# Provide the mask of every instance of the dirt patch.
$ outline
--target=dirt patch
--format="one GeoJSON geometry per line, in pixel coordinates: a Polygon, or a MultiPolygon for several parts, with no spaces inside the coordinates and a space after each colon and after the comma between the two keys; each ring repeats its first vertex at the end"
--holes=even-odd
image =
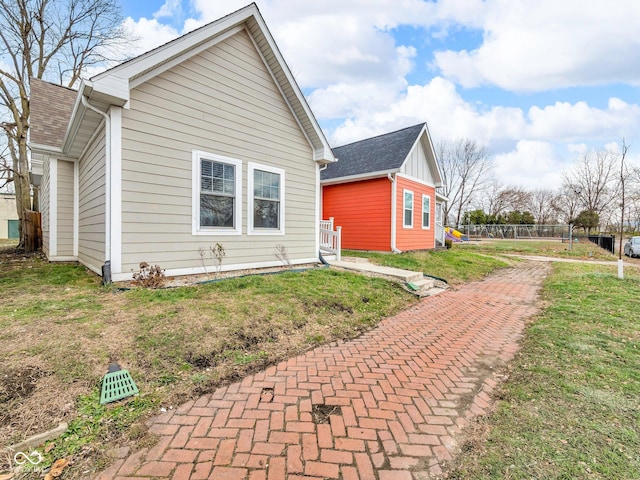
{"type": "Polygon", "coordinates": [[[339,406],[335,405],[315,404],[312,408],[312,418],[315,424],[328,424],[330,420],[329,419],[331,415],[337,415],[341,414],[341,410],[339,406]]]}
{"type": "Polygon", "coordinates": [[[37,367],[32,366],[18,369],[0,369],[0,404],[4,403],[8,403],[15,400],[23,400],[30,396],[36,388],[36,384],[39,379],[50,374],[37,367]]]}

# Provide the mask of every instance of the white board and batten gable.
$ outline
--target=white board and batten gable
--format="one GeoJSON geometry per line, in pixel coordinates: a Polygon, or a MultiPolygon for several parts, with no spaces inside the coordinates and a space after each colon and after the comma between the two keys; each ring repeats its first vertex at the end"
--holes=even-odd
{"type": "Polygon", "coordinates": [[[426,123],[403,163],[401,167],[400,172],[408,177],[418,180],[430,186],[437,187],[442,186],[442,178],[430,136],[426,123]]]}

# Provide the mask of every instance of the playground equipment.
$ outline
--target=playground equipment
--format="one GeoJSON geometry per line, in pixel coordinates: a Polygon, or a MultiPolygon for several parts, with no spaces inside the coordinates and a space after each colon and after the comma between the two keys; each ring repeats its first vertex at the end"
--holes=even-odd
{"type": "Polygon", "coordinates": [[[464,241],[468,241],[469,240],[467,236],[457,230],[454,229],[450,227],[445,227],[445,237],[453,242],[459,243],[464,241]]]}

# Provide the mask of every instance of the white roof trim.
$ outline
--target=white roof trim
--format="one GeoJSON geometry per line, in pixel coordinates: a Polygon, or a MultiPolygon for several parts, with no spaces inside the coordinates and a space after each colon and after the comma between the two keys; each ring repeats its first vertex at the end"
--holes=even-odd
{"type": "Polygon", "coordinates": [[[345,183],[386,177],[390,174],[398,173],[401,170],[397,169],[392,169],[386,170],[353,175],[334,178],[325,180],[321,180],[321,185],[329,185],[345,183]]]}

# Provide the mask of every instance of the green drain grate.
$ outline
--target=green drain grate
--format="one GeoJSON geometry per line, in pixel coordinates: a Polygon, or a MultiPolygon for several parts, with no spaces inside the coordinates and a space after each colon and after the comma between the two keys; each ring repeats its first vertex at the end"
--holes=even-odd
{"type": "Polygon", "coordinates": [[[139,391],[135,383],[127,370],[121,370],[113,371],[110,367],[110,372],[105,375],[103,382],[100,403],[102,405],[129,397],[138,394],[139,391]]]}

